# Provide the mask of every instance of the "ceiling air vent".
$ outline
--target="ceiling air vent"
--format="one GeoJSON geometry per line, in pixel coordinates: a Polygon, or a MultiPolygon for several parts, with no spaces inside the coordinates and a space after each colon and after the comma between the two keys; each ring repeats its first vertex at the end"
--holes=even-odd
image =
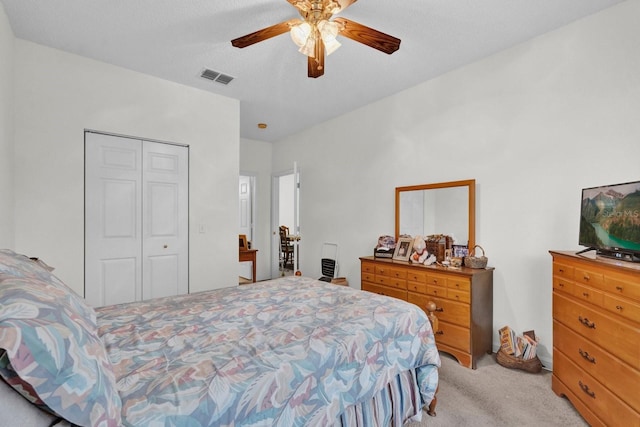
{"type": "Polygon", "coordinates": [[[201,77],[220,83],[226,85],[231,82],[234,78],[232,76],[226,75],[216,71],[208,69],[204,69],[201,74],[201,77]]]}

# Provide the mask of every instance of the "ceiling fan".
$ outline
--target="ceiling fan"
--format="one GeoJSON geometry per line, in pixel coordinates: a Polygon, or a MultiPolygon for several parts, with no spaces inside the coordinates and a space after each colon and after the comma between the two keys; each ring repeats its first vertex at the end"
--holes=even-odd
{"type": "Polygon", "coordinates": [[[302,19],[292,19],[268,27],[230,41],[234,47],[243,48],[290,31],[292,39],[300,47],[299,51],[308,57],[308,77],[316,78],[324,75],[324,62],[325,52],[328,56],[341,45],[336,39],[336,35],[341,35],[358,42],[388,54],[392,53],[399,49],[401,40],[389,35],[342,17],[331,18],[358,0],[286,0],[297,9],[302,19]]]}

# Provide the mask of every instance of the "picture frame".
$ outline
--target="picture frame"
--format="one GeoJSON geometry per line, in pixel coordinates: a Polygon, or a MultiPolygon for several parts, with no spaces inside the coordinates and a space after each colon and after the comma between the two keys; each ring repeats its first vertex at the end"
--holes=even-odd
{"type": "Polygon", "coordinates": [[[246,235],[240,234],[239,237],[239,250],[245,250],[245,251],[249,249],[246,235]]]}
{"type": "Polygon", "coordinates": [[[459,258],[463,258],[468,255],[468,247],[465,245],[452,245],[452,256],[455,257],[459,258]]]}
{"type": "Polygon", "coordinates": [[[401,237],[397,241],[393,256],[393,260],[408,261],[410,257],[413,244],[413,238],[405,237],[401,237]]]}

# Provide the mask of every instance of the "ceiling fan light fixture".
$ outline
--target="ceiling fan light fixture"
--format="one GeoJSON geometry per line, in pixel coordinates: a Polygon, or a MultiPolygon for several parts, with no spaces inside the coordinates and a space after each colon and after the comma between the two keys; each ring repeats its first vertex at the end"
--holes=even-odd
{"type": "Polygon", "coordinates": [[[304,45],[300,47],[299,52],[309,57],[315,58],[315,48],[316,40],[314,36],[310,35],[307,39],[304,45]]]}
{"type": "Polygon", "coordinates": [[[322,20],[316,25],[319,31],[325,46],[325,50],[327,55],[329,55],[337,50],[341,45],[336,38],[338,34],[339,30],[339,25],[333,21],[322,20]]]}
{"type": "Polygon", "coordinates": [[[290,33],[292,39],[297,46],[301,48],[306,44],[312,31],[312,29],[309,23],[304,21],[299,24],[295,25],[291,28],[290,33]]]}

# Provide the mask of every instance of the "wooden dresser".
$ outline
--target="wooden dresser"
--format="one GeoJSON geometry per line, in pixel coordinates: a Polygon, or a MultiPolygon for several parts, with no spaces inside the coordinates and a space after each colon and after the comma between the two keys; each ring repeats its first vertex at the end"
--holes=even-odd
{"type": "Polygon", "coordinates": [[[435,332],[438,349],[452,355],[464,366],[475,369],[477,358],[483,354],[492,352],[493,318],[493,269],[472,269],[468,268],[452,269],[435,266],[427,266],[406,262],[370,257],[361,257],[361,289],[368,291],[401,299],[417,305],[426,311],[427,301],[433,301],[437,307],[436,312],[439,322],[439,327],[435,332]]]}
{"type": "Polygon", "coordinates": [[[591,426],[640,426],[640,265],[588,256],[579,256],[571,252],[550,251],[553,258],[553,362],[552,390],[558,395],[566,396],[591,426]]]}

